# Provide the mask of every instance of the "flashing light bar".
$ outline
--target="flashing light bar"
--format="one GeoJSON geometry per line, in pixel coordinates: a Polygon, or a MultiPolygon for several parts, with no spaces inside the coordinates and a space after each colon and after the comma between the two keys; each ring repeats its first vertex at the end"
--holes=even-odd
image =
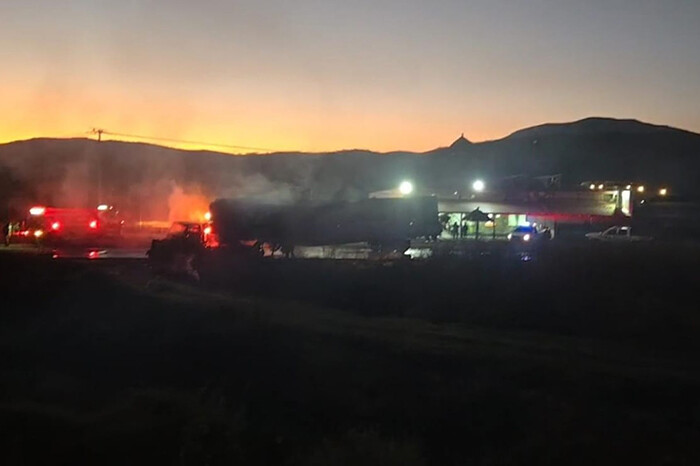
{"type": "Polygon", "coordinates": [[[29,211],[30,215],[37,216],[41,216],[45,214],[46,208],[42,206],[36,206],[29,209],[29,211]]]}

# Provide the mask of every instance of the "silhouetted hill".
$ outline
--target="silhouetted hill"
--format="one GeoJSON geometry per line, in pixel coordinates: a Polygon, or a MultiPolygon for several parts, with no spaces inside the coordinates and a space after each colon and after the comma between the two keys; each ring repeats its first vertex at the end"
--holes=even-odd
{"type": "Polygon", "coordinates": [[[513,133],[504,139],[529,138],[534,138],[559,135],[589,135],[594,134],[598,135],[607,134],[643,134],[671,132],[679,132],[687,134],[694,134],[686,131],[666,126],[654,125],[642,122],[632,119],[619,119],[592,117],[570,123],[550,123],[536,126],[520,130],[513,133]]]}
{"type": "Polygon", "coordinates": [[[676,190],[698,193],[696,182],[700,173],[700,135],[679,129],[642,123],[635,120],[620,120],[597,118],[591,118],[572,123],[543,125],[519,131],[501,140],[483,144],[483,148],[494,163],[494,173],[515,172],[531,174],[561,173],[567,183],[590,179],[635,180],[652,184],[668,184],[676,190]]]}
{"type": "Polygon", "coordinates": [[[459,137],[452,145],[424,153],[396,152],[381,154],[363,150],[353,150],[322,154],[287,153],[237,156],[205,151],[185,151],[148,144],[78,139],[36,139],[0,145],[0,195],[11,203],[39,202],[57,205],[94,204],[97,198],[98,174],[102,173],[102,199],[143,210],[149,200],[158,206],[175,187],[201,193],[205,196],[253,196],[274,199],[304,198],[319,199],[362,198],[369,192],[394,187],[403,179],[409,178],[419,185],[447,189],[465,189],[476,176],[491,179],[518,174],[531,175],[562,174],[564,185],[577,185],[580,181],[590,179],[632,180],[669,186],[676,192],[700,194],[700,135],[686,131],[629,120],[592,118],[572,123],[542,125],[518,131],[501,140],[473,144],[459,137]]]}
{"type": "Polygon", "coordinates": [[[449,147],[453,150],[462,150],[470,147],[472,144],[468,139],[464,137],[463,133],[459,138],[454,141],[449,147]]]}

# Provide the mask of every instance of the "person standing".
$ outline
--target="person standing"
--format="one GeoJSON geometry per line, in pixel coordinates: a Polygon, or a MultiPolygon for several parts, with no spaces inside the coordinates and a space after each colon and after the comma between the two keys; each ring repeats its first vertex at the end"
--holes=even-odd
{"type": "Polygon", "coordinates": [[[11,223],[8,222],[3,225],[3,231],[4,243],[6,247],[10,245],[10,239],[12,231],[12,227],[11,223]]]}
{"type": "Polygon", "coordinates": [[[457,222],[454,222],[451,228],[452,237],[456,240],[459,236],[459,226],[457,222]]]}

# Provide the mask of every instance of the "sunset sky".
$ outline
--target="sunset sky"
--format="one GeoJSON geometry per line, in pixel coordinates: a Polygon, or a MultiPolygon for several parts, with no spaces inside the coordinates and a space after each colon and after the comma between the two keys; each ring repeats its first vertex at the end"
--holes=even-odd
{"type": "Polygon", "coordinates": [[[569,121],[591,116],[631,118],[700,132],[700,1],[696,0],[351,0],[151,0],[62,0],[3,0],[0,5],[0,142],[44,136],[81,137],[93,126],[115,132],[279,150],[323,151],[350,148],[421,151],[448,144],[463,132],[473,142],[503,137],[519,128],[552,121],[569,121]]]}

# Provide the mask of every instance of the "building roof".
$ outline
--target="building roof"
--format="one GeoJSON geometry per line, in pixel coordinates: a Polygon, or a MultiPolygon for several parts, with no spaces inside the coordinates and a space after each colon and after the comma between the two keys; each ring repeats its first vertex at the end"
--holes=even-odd
{"type": "Polygon", "coordinates": [[[443,200],[438,200],[438,209],[442,212],[458,212],[469,213],[478,208],[485,213],[512,214],[524,214],[535,216],[573,215],[578,216],[611,216],[615,214],[615,203],[604,202],[588,199],[551,199],[528,202],[486,202],[479,200],[443,200]]]}

